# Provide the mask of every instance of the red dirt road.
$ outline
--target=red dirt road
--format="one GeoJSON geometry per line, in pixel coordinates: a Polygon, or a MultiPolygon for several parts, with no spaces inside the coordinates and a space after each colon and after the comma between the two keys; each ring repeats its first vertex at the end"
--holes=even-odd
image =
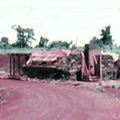
{"type": "Polygon", "coordinates": [[[80,85],[81,86],[76,86],[58,83],[56,84],[52,84],[36,82],[17,81],[11,80],[4,80],[0,79],[0,93],[2,97],[0,102],[0,120],[120,120],[120,102],[118,102],[109,96],[106,95],[101,93],[96,89],[91,87],[80,85]],[[1,102],[4,100],[6,102],[1,102]]]}

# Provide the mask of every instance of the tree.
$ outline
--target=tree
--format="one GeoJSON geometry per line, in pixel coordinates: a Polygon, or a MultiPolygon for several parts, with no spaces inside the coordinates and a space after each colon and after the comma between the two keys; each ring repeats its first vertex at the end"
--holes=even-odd
{"type": "Polygon", "coordinates": [[[74,43],[71,48],[71,50],[76,50],[77,48],[77,47],[74,43]]]}
{"type": "Polygon", "coordinates": [[[9,50],[11,47],[11,45],[9,43],[9,39],[6,37],[1,37],[0,46],[0,48],[3,48],[5,53],[6,51],[7,47],[9,50]]]}
{"type": "Polygon", "coordinates": [[[59,40],[60,41],[55,41],[51,42],[48,46],[50,48],[59,48],[61,47],[70,48],[68,47],[72,44],[72,40],[69,44],[68,42],[59,40]]]}
{"type": "Polygon", "coordinates": [[[97,48],[100,47],[100,48],[103,47],[103,43],[104,42],[100,41],[100,39],[95,36],[93,37],[92,38],[90,42],[90,44],[94,44],[96,48],[97,46],[97,48]]]}
{"type": "Polygon", "coordinates": [[[112,35],[110,33],[110,29],[111,29],[110,25],[106,27],[104,28],[106,29],[102,29],[101,32],[100,36],[102,36],[100,39],[94,36],[94,38],[93,36],[90,42],[90,44],[94,44],[96,46],[94,47],[99,47],[104,49],[105,47],[105,45],[109,45],[111,50],[112,48],[112,47],[114,40],[112,40],[112,35]]]}
{"type": "Polygon", "coordinates": [[[1,37],[1,42],[4,44],[9,44],[8,39],[7,37],[1,37]]]}
{"type": "Polygon", "coordinates": [[[11,45],[13,46],[22,48],[27,47],[29,47],[29,43],[31,45],[32,44],[32,40],[36,40],[37,39],[33,38],[34,34],[34,30],[30,28],[23,28],[19,25],[14,25],[13,24],[12,29],[17,31],[17,42],[11,45]]]}
{"type": "Polygon", "coordinates": [[[5,48],[6,50],[6,48],[9,44],[8,39],[7,37],[1,37],[0,46],[1,48],[5,48]]]}
{"type": "Polygon", "coordinates": [[[46,47],[48,42],[50,41],[46,38],[43,38],[41,35],[40,40],[39,44],[35,47],[46,47]]]}
{"type": "Polygon", "coordinates": [[[112,45],[113,44],[112,35],[110,33],[111,26],[109,25],[106,27],[104,27],[106,28],[101,30],[101,34],[99,34],[103,37],[99,40],[102,41],[104,45],[112,45]]]}

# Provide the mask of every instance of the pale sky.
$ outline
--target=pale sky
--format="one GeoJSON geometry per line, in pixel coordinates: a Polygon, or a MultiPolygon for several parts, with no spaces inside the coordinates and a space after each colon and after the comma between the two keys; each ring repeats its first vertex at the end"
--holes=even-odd
{"type": "Polygon", "coordinates": [[[4,36],[8,37],[9,38],[9,42],[15,42],[17,38],[17,32],[10,28],[13,24],[20,25],[24,28],[33,28],[35,32],[35,36],[34,37],[38,40],[35,42],[33,42],[33,46],[39,42],[41,36],[48,38],[50,41],[57,40],[68,41],[69,43],[72,39],[76,45],[76,42],[78,46],[82,46],[86,43],[88,43],[93,36],[97,36],[99,39],[100,35],[100,30],[106,26],[111,24],[111,34],[113,35],[113,39],[115,39],[115,43],[118,43],[119,46],[120,44],[120,0],[0,0],[0,38],[4,36]]]}

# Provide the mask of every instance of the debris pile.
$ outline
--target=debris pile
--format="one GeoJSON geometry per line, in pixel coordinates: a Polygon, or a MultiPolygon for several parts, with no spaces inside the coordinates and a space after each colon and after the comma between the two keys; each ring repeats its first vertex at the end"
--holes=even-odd
{"type": "MultiPolygon", "coordinates": [[[[70,57],[60,59],[58,63],[58,69],[63,69],[63,71],[68,71],[70,74],[70,79],[75,80],[77,79],[77,72],[79,72],[79,75],[82,67],[82,60],[81,51],[77,51],[75,52],[70,52],[72,53],[68,56],[70,57]]],[[[112,56],[110,55],[102,55],[102,76],[103,80],[105,80],[116,79],[117,77],[117,71],[114,67],[114,60],[112,56]]]]}
{"type": "Polygon", "coordinates": [[[114,60],[112,56],[110,55],[102,55],[102,74],[103,80],[105,80],[116,79],[117,77],[117,73],[115,68],[114,67],[114,60]]]}
{"type": "Polygon", "coordinates": [[[70,73],[70,79],[75,80],[77,79],[77,72],[80,71],[81,71],[82,60],[81,51],[72,51],[68,57],[67,58],[63,58],[59,60],[58,64],[57,68],[58,66],[58,69],[63,69],[61,70],[66,71],[70,73]]]}

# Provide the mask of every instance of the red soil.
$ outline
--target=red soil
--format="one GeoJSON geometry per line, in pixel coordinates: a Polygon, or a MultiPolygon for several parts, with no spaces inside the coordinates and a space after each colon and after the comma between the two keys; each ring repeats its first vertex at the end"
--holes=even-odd
{"type": "Polygon", "coordinates": [[[110,97],[105,94],[100,93],[97,89],[90,87],[82,85],[78,86],[76,86],[58,83],[59,84],[52,84],[36,82],[17,81],[9,80],[2,80],[1,78],[0,83],[0,94],[4,97],[1,99],[7,100],[7,102],[0,105],[0,120],[64,120],[115,120],[120,120],[120,103],[111,97],[110,97]]]}

